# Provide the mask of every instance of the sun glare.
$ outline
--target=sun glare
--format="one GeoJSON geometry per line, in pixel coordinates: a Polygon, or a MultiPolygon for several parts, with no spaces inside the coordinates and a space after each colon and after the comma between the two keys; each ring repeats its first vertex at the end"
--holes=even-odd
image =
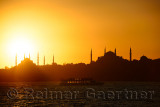
{"type": "Polygon", "coordinates": [[[17,53],[17,55],[22,57],[23,55],[24,57],[24,53],[27,57],[28,55],[28,54],[33,52],[33,44],[28,40],[24,38],[17,38],[13,40],[12,41],[8,46],[10,47],[8,47],[11,55],[13,56],[14,54],[14,57],[17,53]]]}

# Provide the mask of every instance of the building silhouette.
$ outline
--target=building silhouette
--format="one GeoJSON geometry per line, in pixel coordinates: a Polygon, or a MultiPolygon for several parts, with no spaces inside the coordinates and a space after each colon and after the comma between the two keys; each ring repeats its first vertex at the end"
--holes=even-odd
{"type": "Polygon", "coordinates": [[[30,52],[29,54],[29,60],[30,58],[30,52]]]}
{"type": "Polygon", "coordinates": [[[44,66],[45,64],[45,55],[44,57],[44,66]]]}
{"type": "Polygon", "coordinates": [[[37,54],[37,65],[39,65],[39,51],[37,54]]]}
{"type": "Polygon", "coordinates": [[[15,66],[17,66],[17,55],[16,53],[15,60],[15,66]]]}
{"type": "Polygon", "coordinates": [[[24,54],[24,60],[25,58],[25,52],[24,54]]]}
{"type": "Polygon", "coordinates": [[[90,63],[92,63],[92,48],[91,50],[91,54],[90,58],[91,56],[90,63]]]}
{"type": "Polygon", "coordinates": [[[106,53],[106,47],[105,45],[104,54],[105,56],[106,53]]]}
{"type": "MultiPolygon", "coordinates": [[[[9,72],[0,72],[0,81],[40,81],[44,80],[49,81],[58,81],[62,79],[77,78],[84,78],[84,77],[88,78],[92,78],[96,80],[105,81],[160,81],[159,77],[160,73],[160,59],[155,59],[153,60],[143,55],[140,59],[141,60],[132,60],[132,49],[130,48],[129,52],[130,58],[129,56],[129,60],[125,59],[121,56],[117,56],[116,49],[113,52],[111,51],[106,52],[105,55],[101,56],[95,61],[92,60],[92,49],[91,47],[90,56],[90,64],[80,63],[74,64],[72,63],[63,65],[57,64],[54,61],[54,54],[53,57],[53,65],[49,65],[45,66],[45,55],[44,58],[44,65],[38,67],[39,63],[39,53],[37,53],[37,65],[31,60],[24,55],[25,59],[21,61],[21,63],[17,65],[17,55],[16,53],[15,60],[15,66],[5,70],[9,72]],[[17,77],[13,77],[14,72],[19,74],[14,76],[16,76],[17,77]],[[22,72],[16,72],[18,71],[24,71],[22,72]],[[34,72],[37,71],[39,72],[34,72]],[[62,75],[65,74],[67,75],[62,75]]],[[[1,71],[5,71],[2,68],[1,71]]]]}
{"type": "Polygon", "coordinates": [[[132,61],[132,51],[130,47],[130,61],[132,61]]]}
{"type": "MultiPolygon", "coordinates": [[[[94,59],[92,58],[93,56],[92,49],[91,47],[90,58],[90,63],[96,62],[92,60],[94,59]]],[[[130,58],[129,56],[129,61],[132,61],[132,50],[130,46],[130,50],[129,54],[130,58]]],[[[109,51],[109,53],[113,53],[116,57],[117,56],[117,52],[116,47],[114,51],[114,52],[109,51]]],[[[39,51],[37,54],[37,65],[39,65],[39,51]]],[[[15,66],[17,66],[17,55],[16,53],[15,60],[15,66]]],[[[104,49],[104,55],[105,57],[108,52],[106,52],[106,46],[104,49]]],[[[45,57],[44,55],[43,61],[43,65],[45,65],[45,57]]],[[[54,57],[54,53],[53,55],[53,60],[52,64],[55,64],[54,57]]],[[[31,60],[30,53],[29,54],[29,58],[27,59],[31,60]]],[[[25,53],[24,55],[24,61],[26,58],[25,53]]],[[[99,60],[102,56],[99,56],[101,57],[98,57],[99,60]]]]}
{"type": "Polygon", "coordinates": [[[53,57],[53,63],[51,64],[54,64],[54,54],[53,57]]]}

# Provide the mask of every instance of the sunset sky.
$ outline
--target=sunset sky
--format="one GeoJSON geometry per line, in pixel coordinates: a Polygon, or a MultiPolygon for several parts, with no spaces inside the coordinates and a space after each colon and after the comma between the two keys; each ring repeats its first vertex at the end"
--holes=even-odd
{"type": "Polygon", "coordinates": [[[15,65],[15,58],[16,52],[18,57],[18,64],[23,58],[25,52],[27,58],[30,52],[31,58],[35,64],[37,61],[37,52],[39,52],[40,58],[40,64],[43,64],[43,58],[45,54],[46,60],[46,64],[52,64],[53,53],[55,57],[55,62],[59,64],[68,63],[77,63],[81,62],[88,63],[90,62],[90,51],[92,47],[93,53],[93,60],[96,60],[98,56],[102,56],[104,52],[105,45],[107,51],[114,51],[115,47],[117,50],[117,55],[121,56],[126,59],[129,59],[129,49],[131,46],[133,55],[133,59],[139,59],[141,55],[145,55],[153,59],[160,58],[160,2],[157,0],[0,0],[0,47],[1,51],[0,56],[0,68],[4,68],[6,66],[10,67],[15,65]]]}

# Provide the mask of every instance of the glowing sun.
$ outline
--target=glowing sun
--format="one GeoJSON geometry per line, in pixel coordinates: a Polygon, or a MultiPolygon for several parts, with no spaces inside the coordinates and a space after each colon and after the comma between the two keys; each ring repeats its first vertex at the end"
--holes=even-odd
{"type": "Polygon", "coordinates": [[[17,38],[13,40],[9,43],[8,47],[9,45],[9,51],[10,53],[8,54],[16,55],[17,54],[19,56],[24,56],[22,55],[27,54],[28,56],[28,54],[33,52],[34,48],[32,47],[34,47],[32,43],[30,42],[32,41],[30,41],[25,38],[17,38]]]}

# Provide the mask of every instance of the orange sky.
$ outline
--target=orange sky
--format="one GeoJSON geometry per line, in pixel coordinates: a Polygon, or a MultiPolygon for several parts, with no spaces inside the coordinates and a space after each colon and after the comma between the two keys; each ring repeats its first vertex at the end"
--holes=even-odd
{"type": "Polygon", "coordinates": [[[114,51],[114,48],[117,48],[117,55],[122,56],[127,59],[129,59],[129,49],[131,45],[133,52],[133,59],[139,59],[143,54],[153,59],[160,58],[160,41],[159,43],[160,37],[160,2],[156,0],[113,0],[115,1],[109,0],[0,0],[0,47],[1,51],[0,56],[0,68],[4,68],[6,66],[10,67],[15,65],[15,56],[17,52],[18,58],[18,64],[23,58],[24,52],[27,58],[30,51],[31,55],[31,59],[36,63],[37,51],[40,55],[40,64],[43,64],[43,56],[46,55],[46,64],[52,64],[53,53],[55,57],[55,61],[59,64],[68,63],[77,63],[81,62],[90,63],[90,53],[91,47],[93,50],[93,60],[96,60],[98,56],[102,56],[104,51],[104,47],[106,46],[107,51],[114,51]]]}

